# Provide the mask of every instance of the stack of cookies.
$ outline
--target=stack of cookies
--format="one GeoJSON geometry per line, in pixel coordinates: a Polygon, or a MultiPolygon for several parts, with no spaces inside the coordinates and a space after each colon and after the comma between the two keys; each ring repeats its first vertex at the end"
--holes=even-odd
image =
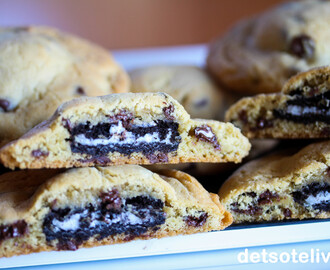
{"type": "Polygon", "coordinates": [[[224,229],[232,223],[232,216],[220,203],[218,195],[207,192],[196,179],[185,173],[173,170],[165,170],[158,174],[137,165],[158,163],[171,164],[190,162],[241,162],[250,150],[250,143],[232,123],[224,123],[213,120],[193,119],[177,101],[166,93],[119,93],[104,95],[115,92],[127,92],[129,83],[128,76],[112,59],[106,51],[87,42],[52,29],[35,27],[22,28],[6,28],[0,30],[0,57],[4,58],[1,75],[1,110],[0,118],[3,122],[0,134],[1,141],[0,160],[4,167],[17,170],[0,174],[0,256],[10,256],[50,250],[74,250],[78,248],[125,242],[135,239],[143,239],[224,229]],[[97,98],[87,96],[103,95],[97,98]]]}
{"type": "Polygon", "coordinates": [[[330,65],[330,53],[327,45],[330,40],[330,1],[297,1],[281,5],[258,16],[242,21],[226,34],[211,45],[207,61],[208,69],[223,86],[238,95],[259,94],[252,97],[244,97],[228,109],[225,119],[240,128],[249,139],[267,139],[290,140],[281,151],[250,162],[238,169],[222,186],[219,192],[222,202],[233,215],[234,223],[271,221],[287,219],[330,218],[330,144],[328,140],[330,136],[330,67],[325,65],[330,65]],[[301,144],[301,140],[305,140],[306,147],[300,150],[291,149],[301,144]],[[315,141],[311,145],[307,138],[315,141]]]}

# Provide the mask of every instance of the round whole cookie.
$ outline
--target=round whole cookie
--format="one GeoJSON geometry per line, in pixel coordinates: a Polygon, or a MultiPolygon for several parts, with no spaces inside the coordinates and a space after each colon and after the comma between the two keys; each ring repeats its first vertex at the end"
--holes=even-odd
{"type": "Polygon", "coordinates": [[[169,94],[183,105],[192,118],[217,119],[222,120],[224,111],[223,95],[211,79],[203,69],[192,66],[152,66],[148,67],[136,69],[130,72],[130,76],[132,81],[132,92],[157,92],[161,91],[169,94]]]}
{"type": "Polygon", "coordinates": [[[0,145],[19,137],[36,125],[51,116],[59,105],[64,102],[83,95],[92,96],[98,96],[118,92],[127,92],[129,87],[129,77],[113,59],[109,52],[97,46],[86,41],[68,34],[60,32],[54,29],[45,27],[6,27],[0,29],[0,145]]]}
{"type": "Polygon", "coordinates": [[[215,77],[224,85],[234,91],[244,94],[253,94],[275,92],[279,92],[287,79],[299,72],[318,66],[330,64],[330,50],[328,45],[330,41],[330,1],[316,1],[301,1],[286,3],[257,16],[240,22],[222,37],[217,40],[211,45],[207,61],[208,68],[215,77]]]}

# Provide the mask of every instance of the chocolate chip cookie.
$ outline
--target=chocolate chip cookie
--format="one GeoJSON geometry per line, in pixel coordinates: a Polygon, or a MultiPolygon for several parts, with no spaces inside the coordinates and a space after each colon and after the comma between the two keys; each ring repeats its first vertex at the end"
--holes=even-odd
{"type": "Polygon", "coordinates": [[[0,27],[0,146],[19,137],[36,125],[50,117],[61,103],[82,96],[97,96],[120,92],[127,92],[129,88],[129,77],[114,60],[109,52],[84,40],[48,27],[31,27],[0,27]]]}
{"type": "Polygon", "coordinates": [[[237,171],[224,183],[219,192],[222,204],[232,213],[235,223],[251,222],[274,221],[286,219],[330,218],[330,141],[311,144],[299,151],[298,153],[291,155],[285,153],[275,154],[250,162],[243,166],[237,171]]]}
{"type": "Polygon", "coordinates": [[[177,171],[164,171],[161,176],[139,166],[127,166],[120,166],[85,168],[66,170],[32,170],[11,172],[0,176],[0,257],[6,257],[43,251],[60,250],[75,250],[82,247],[89,247],[127,242],[136,239],[146,239],[224,229],[232,223],[232,217],[220,204],[218,195],[207,192],[197,180],[184,173],[177,171]]]}
{"type": "Polygon", "coordinates": [[[61,167],[105,165],[134,164],[172,163],[187,162],[239,162],[247,155],[250,148],[250,144],[240,131],[230,123],[223,123],[211,120],[192,119],[178,102],[165,93],[124,93],[98,97],[83,97],[63,104],[50,119],[37,126],[21,138],[4,146],[0,151],[0,159],[6,167],[15,168],[57,168],[61,167]]]}
{"type": "Polygon", "coordinates": [[[330,61],[330,51],[327,45],[330,41],[330,1],[295,1],[282,4],[257,16],[240,22],[228,32],[213,43],[210,48],[207,63],[209,70],[224,85],[230,89],[242,94],[255,94],[275,92],[280,91],[286,80],[299,72],[305,71],[318,66],[328,65],[330,61]]]}
{"type": "Polygon", "coordinates": [[[193,118],[214,119],[223,120],[225,108],[224,109],[225,104],[224,95],[204,70],[200,68],[192,66],[169,66],[153,66],[135,69],[129,73],[132,81],[132,92],[159,92],[160,90],[170,95],[180,103],[193,118]]]}
{"type": "Polygon", "coordinates": [[[296,75],[287,82],[283,88],[281,93],[270,94],[266,95],[262,94],[253,97],[243,98],[231,107],[226,114],[226,120],[232,122],[236,126],[240,128],[244,134],[250,138],[330,138],[330,66],[318,68],[296,75]]]}

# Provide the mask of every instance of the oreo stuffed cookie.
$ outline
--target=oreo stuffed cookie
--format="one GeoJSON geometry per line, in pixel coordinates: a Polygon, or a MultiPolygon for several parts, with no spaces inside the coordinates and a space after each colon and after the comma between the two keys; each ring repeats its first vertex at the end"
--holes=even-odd
{"type": "Polygon", "coordinates": [[[211,45],[207,61],[208,69],[221,83],[229,89],[242,94],[255,94],[275,92],[280,91],[287,79],[296,74],[318,66],[328,65],[330,61],[330,50],[328,45],[330,41],[330,1],[296,1],[282,4],[268,11],[257,16],[240,22],[223,36],[219,38],[211,45]]]}
{"type": "Polygon", "coordinates": [[[97,96],[120,92],[127,92],[129,88],[129,78],[123,70],[114,60],[109,52],[84,40],[48,27],[0,27],[0,145],[18,138],[36,125],[50,117],[61,103],[82,96],[97,96]]]}

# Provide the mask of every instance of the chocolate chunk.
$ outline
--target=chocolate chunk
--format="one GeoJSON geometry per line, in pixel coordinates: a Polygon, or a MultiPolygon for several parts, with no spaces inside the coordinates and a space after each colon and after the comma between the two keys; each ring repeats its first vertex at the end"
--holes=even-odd
{"type": "Polygon", "coordinates": [[[171,104],[168,106],[163,108],[163,112],[166,118],[166,119],[170,120],[174,120],[175,119],[173,115],[171,114],[174,112],[174,108],[173,104],[171,104]]]}
{"type": "Polygon", "coordinates": [[[101,193],[99,203],[94,205],[90,204],[84,207],[52,209],[46,216],[43,223],[43,231],[46,237],[46,241],[51,245],[53,241],[57,241],[57,248],[60,250],[74,250],[90,238],[94,237],[99,241],[112,235],[122,234],[126,235],[125,241],[133,240],[136,236],[146,235],[147,232],[153,232],[159,229],[159,226],[165,223],[166,217],[164,210],[164,202],[158,199],[148,196],[138,196],[130,198],[122,199],[117,188],[101,193]],[[78,221],[78,226],[74,225],[70,230],[67,226],[71,223],[66,222],[73,218],[78,221]],[[65,229],[61,228],[61,224],[65,224],[65,229]],[[138,224],[135,220],[139,220],[138,224]]]}
{"type": "Polygon", "coordinates": [[[211,127],[207,125],[201,125],[203,126],[196,127],[194,130],[194,135],[198,140],[206,142],[213,144],[213,145],[216,150],[220,150],[220,145],[217,140],[217,138],[211,127]]]}
{"type": "Polygon", "coordinates": [[[27,232],[28,234],[28,226],[25,220],[19,220],[14,223],[13,223],[6,225],[0,225],[0,242],[7,239],[19,237],[25,235],[27,232]]]}
{"type": "Polygon", "coordinates": [[[168,162],[168,157],[167,153],[159,153],[155,154],[147,154],[146,156],[149,160],[151,164],[158,163],[164,163],[168,162]]]}
{"type": "Polygon", "coordinates": [[[313,58],[315,51],[315,43],[313,39],[307,35],[303,34],[302,35],[296,36],[291,40],[289,47],[289,52],[294,55],[300,58],[310,59],[313,58]]]}
{"type": "Polygon", "coordinates": [[[35,150],[34,149],[31,153],[32,156],[36,158],[38,158],[47,157],[49,154],[49,152],[46,152],[39,149],[35,150]]]}
{"type": "Polygon", "coordinates": [[[101,193],[100,197],[102,201],[102,202],[107,210],[121,211],[121,207],[122,203],[120,195],[117,189],[113,189],[110,191],[101,193]]]}
{"type": "Polygon", "coordinates": [[[283,215],[288,218],[292,216],[292,212],[289,208],[285,208],[284,210],[283,208],[283,215]]]}
{"type": "Polygon", "coordinates": [[[254,192],[248,192],[241,195],[245,195],[250,197],[254,198],[258,195],[254,192]]]}
{"type": "Polygon", "coordinates": [[[258,205],[271,204],[274,199],[278,201],[280,199],[278,194],[277,193],[273,193],[268,190],[266,190],[266,191],[259,195],[258,201],[258,205]]]}
{"type": "Polygon", "coordinates": [[[185,221],[188,226],[199,227],[204,225],[208,217],[208,214],[206,213],[202,213],[199,217],[189,216],[188,215],[185,219],[185,221]]]}
{"type": "Polygon", "coordinates": [[[1,107],[4,112],[8,112],[10,107],[10,101],[9,101],[5,99],[0,99],[0,109],[1,107]]]}
{"type": "Polygon", "coordinates": [[[79,86],[76,88],[76,92],[80,95],[86,95],[86,93],[83,87],[79,86]]]}
{"type": "Polygon", "coordinates": [[[92,157],[88,159],[80,159],[77,161],[84,163],[95,163],[95,165],[105,166],[110,164],[111,162],[111,161],[108,157],[104,156],[94,156],[96,157],[92,157]]]}
{"type": "Polygon", "coordinates": [[[207,98],[205,98],[195,103],[195,106],[199,108],[202,107],[206,106],[208,103],[209,102],[207,98]]]}
{"type": "Polygon", "coordinates": [[[239,119],[243,124],[247,124],[248,122],[248,118],[246,110],[241,110],[238,115],[239,119]]]}

